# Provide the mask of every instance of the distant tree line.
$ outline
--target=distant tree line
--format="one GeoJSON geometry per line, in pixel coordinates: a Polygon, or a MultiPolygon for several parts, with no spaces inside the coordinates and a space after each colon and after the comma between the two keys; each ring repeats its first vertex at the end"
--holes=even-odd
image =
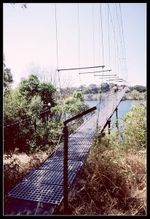
{"type": "Polygon", "coordinates": [[[141,93],[147,91],[147,90],[146,86],[138,85],[133,86],[129,87],[131,91],[134,90],[136,90],[141,93]]]}

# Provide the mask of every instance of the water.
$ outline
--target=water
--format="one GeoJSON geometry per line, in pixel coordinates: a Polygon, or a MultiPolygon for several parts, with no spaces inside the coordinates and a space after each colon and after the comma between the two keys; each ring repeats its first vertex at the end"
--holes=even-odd
{"type": "Polygon", "coordinates": [[[85,101],[84,100],[85,104],[87,104],[90,108],[96,106],[98,103],[98,101],[85,101]]]}
{"type": "MultiPolygon", "coordinates": [[[[136,100],[123,100],[125,101],[121,101],[118,107],[118,118],[122,120],[126,114],[130,111],[131,107],[134,105],[140,104],[142,101],[136,100]]],[[[98,103],[97,101],[85,101],[86,104],[90,107],[96,106],[98,103]]],[[[112,123],[114,123],[116,119],[116,114],[114,113],[111,119],[112,123]]]]}
{"type": "MultiPolygon", "coordinates": [[[[119,119],[123,119],[123,118],[130,110],[133,105],[136,105],[141,103],[141,101],[135,100],[123,100],[125,101],[121,101],[118,107],[118,117],[119,119]]],[[[115,113],[112,117],[112,120],[116,119],[115,113]]]]}

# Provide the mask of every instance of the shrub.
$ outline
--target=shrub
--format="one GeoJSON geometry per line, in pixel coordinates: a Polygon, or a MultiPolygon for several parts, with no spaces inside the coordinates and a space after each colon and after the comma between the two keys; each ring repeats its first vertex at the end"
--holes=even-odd
{"type": "Polygon", "coordinates": [[[125,145],[126,148],[135,148],[139,150],[141,150],[144,148],[146,148],[146,141],[147,137],[146,134],[147,130],[146,123],[146,106],[143,104],[139,104],[141,105],[133,106],[130,112],[126,115],[124,119],[125,123],[124,131],[125,145]]]}

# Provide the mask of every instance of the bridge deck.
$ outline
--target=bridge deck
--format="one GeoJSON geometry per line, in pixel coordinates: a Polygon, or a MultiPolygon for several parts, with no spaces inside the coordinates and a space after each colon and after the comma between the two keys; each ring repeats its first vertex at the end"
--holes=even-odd
{"type": "MultiPolygon", "coordinates": [[[[62,202],[63,198],[63,143],[61,143],[55,152],[37,169],[32,170],[26,177],[9,192],[8,196],[16,199],[42,203],[46,203],[50,205],[52,215],[54,209],[62,202]]],[[[82,124],[75,132],[69,136],[68,145],[68,181],[69,189],[70,191],[78,171],[82,166],[87,156],[93,141],[96,129],[97,123],[97,118],[99,118],[98,121],[99,133],[107,122],[107,121],[112,115],[125,93],[125,89],[124,89],[106,97],[105,98],[98,107],[98,109],[94,115],[87,121],[82,124]],[[99,117],[97,116],[99,112],[99,117]]]]}

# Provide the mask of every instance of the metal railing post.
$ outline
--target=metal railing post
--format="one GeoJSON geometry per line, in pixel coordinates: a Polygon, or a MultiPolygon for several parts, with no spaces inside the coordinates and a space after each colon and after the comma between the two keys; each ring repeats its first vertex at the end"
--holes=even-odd
{"type": "Polygon", "coordinates": [[[116,108],[116,128],[118,129],[119,128],[118,125],[118,108],[116,108]]]}
{"type": "Polygon", "coordinates": [[[68,128],[66,124],[64,123],[63,131],[64,137],[64,214],[67,214],[68,210],[68,128]]]}
{"type": "Polygon", "coordinates": [[[109,118],[108,123],[108,134],[110,134],[110,128],[111,120],[109,118]]]}

